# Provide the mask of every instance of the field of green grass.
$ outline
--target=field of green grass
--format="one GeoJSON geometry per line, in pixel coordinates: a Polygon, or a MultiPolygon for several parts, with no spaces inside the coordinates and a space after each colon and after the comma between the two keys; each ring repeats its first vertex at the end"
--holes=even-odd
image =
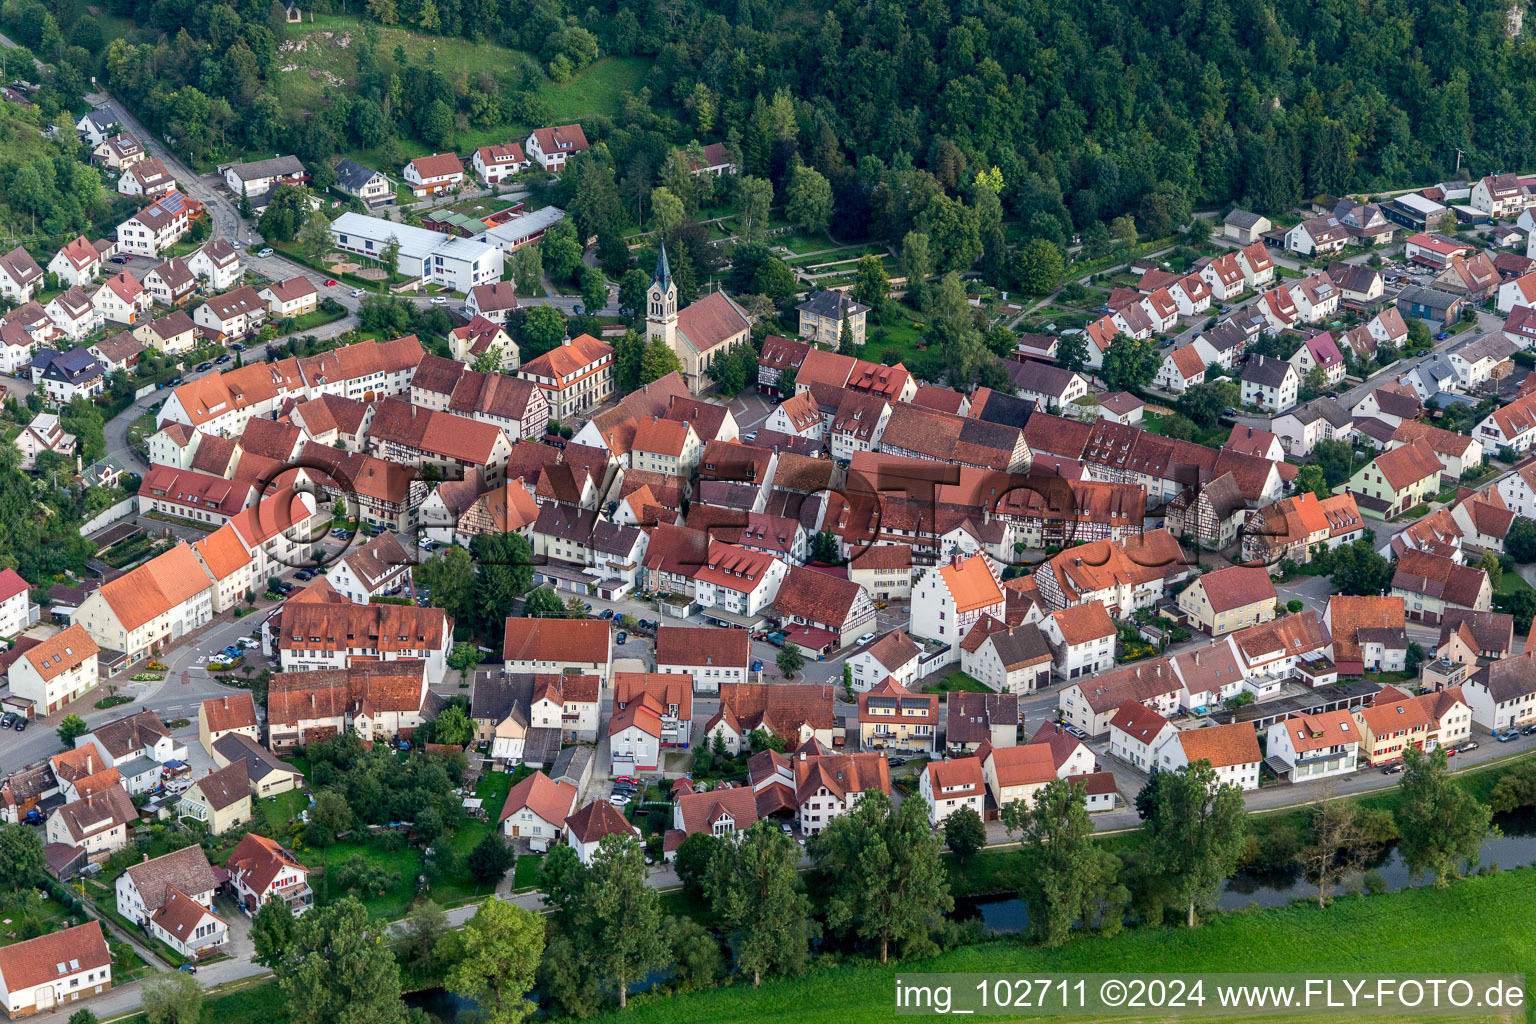
{"type": "MultiPolygon", "coordinates": [[[[198,1020],[199,1024],[278,1024],[289,1020],[285,998],[276,982],[268,980],[239,983],[220,989],[218,994],[205,999],[198,1020]]],[[[146,1024],[147,1018],[142,1014],[119,1019],[118,1024],[146,1024]]]]}
{"type": "MultiPolygon", "coordinates": [[[[1230,428],[1217,425],[1206,429],[1196,428],[1195,443],[1210,447],[1220,447],[1227,439],[1230,433],[1230,428]]],[[[1164,414],[1144,411],[1142,427],[1146,432],[1161,435],[1163,431],[1164,414]]]]}
{"type": "Polygon", "coordinates": [[[1501,574],[1498,585],[1494,589],[1494,593],[1502,595],[1512,595],[1522,591],[1527,591],[1533,589],[1529,583],[1517,572],[1507,571],[1501,574]]]}
{"type": "MultiPolygon", "coordinates": [[[[1347,897],[1323,911],[1312,904],[1218,917],[1194,930],[1174,926],[1133,930],[1113,938],[1087,938],[1056,949],[1033,948],[1016,941],[1001,940],[955,950],[931,959],[881,967],[871,962],[814,970],[800,978],[766,980],[755,990],[742,986],[694,994],[632,998],[627,1012],[613,1012],[596,1020],[646,1024],[707,1020],[717,1024],[791,1018],[809,1024],[897,1020],[891,993],[896,976],[913,973],[1005,973],[1026,976],[1075,972],[1125,972],[1129,974],[1193,972],[1232,973],[1325,971],[1329,973],[1519,972],[1536,962],[1536,934],[1516,907],[1527,906],[1536,892],[1536,871],[1525,869],[1467,880],[1447,889],[1420,888],[1374,897],[1347,897]]],[[[1211,1015],[1200,1020],[1245,1019],[1211,1015]]]]}
{"type": "Polygon", "coordinates": [[[957,671],[949,674],[942,679],[924,686],[922,692],[945,694],[951,692],[966,692],[983,693],[992,692],[987,686],[964,672],[957,671]]]}
{"type": "MultiPolygon", "coordinates": [[[[290,36],[276,60],[277,93],[286,110],[313,110],[324,104],[326,89],[346,91],[355,87],[356,65],[355,46],[364,21],[350,15],[315,15],[314,21],[289,27],[290,36]]],[[[651,63],[648,57],[611,58],[601,60],[562,85],[546,80],[539,91],[552,123],[578,122],[592,117],[617,115],[624,94],[640,90],[651,63]]],[[[400,28],[372,25],[378,31],[378,55],[390,62],[398,46],[413,64],[433,63],[451,75],[495,76],[534,57],[490,42],[475,43],[463,38],[427,35],[400,28]]],[[[462,132],[454,140],[454,150],[463,153],[479,146],[519,138],[536,125],[510,123],[462,132]]],[[[429,151],[416,140],[401,138],[401,150],[408,159],[429,151]]],[[[379,166],[378,153],[365,150],[353,155],[375,166],[379,166]]]]}
{"type": "Polygon", "coordinates": [[[527,854],[518,857],[515,867],[512,886],[515,891],[529,890],[537,887],[540,869],[543,861],[543,855],[527,854]]]}

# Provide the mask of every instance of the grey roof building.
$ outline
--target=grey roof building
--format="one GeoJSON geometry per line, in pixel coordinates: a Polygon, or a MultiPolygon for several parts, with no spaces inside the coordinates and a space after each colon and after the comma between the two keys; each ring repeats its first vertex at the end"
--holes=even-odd
{"type": "Polygon", "coordinates": [[[839,320],[846,316],[850,318],[869,311],[869,307],[852,298],[848,293],[835,290],[824,290],[810,294],[806,301],[796,306],[797,310],[828,319],[839,320]]]}

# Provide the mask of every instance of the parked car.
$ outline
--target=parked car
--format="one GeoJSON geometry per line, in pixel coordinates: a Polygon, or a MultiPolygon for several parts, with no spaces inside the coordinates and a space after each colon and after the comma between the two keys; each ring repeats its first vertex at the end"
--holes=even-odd
{"type": "Polygon", "coordinates": [[[313,569],[305,568],[299,570],[294,573],[294,578],[306,582],[313,579],[316,574],[313,569]]]}
{"type": "Polygon", "coordinates": [[[1477,741],[1473,740],[1467,740],[1460,744],[1457,748],[1459,752],[1466,752],[1478,749],[1479,745],[1477,741]]]}
{"type": "Polygon", "coordinates": [[[604,609],[598,617],[605,620],[609,620],[613,619],[615,612],[611,609],[604,609]]]}
{"type": "Polygon", "coordinates": [[[448,297],[440,295],[431,296],[430,303],[433,305],[448,305],[448,297]]]}
{"type": "Polygon", "coordinates": [[[263,258],[269,257],[274,254],[274,250],[270,247],[262,247],[256,254],[258,257],[263,258]]]}
{"type": "Polygon", "coordinates": [[[1444,331],[1435,333],[1434,340],[1439,341],[1447,340],[1450,336],[1448,332],[1444,331]]]}
{"type": "Polygon", "coordinates": [[[24,732],[28,726],[29,722],[26,718],[18,718],[13,729],[18,733],[24,732]]]}
{"type": "Polygon", "coordinates": [[[780,830],[786,835],[792,835],[793,830],[791,825],[787,822],[780,822],[780,830]]]}
{"type": "Polygon", "coordinates": [[[239,641],[239,645],[245,649],[254,649],[261,646],[261,640],[250,637],[244,637],[239,641]]]}
{"type": "Polygon", "coordinates": [[[1509,742],[1517,739],[1521,735],[1520,731],[1513,728],[1495,732],[1493,737],[1499,742],[1509,742]]]}
{"type": "Polygon", "coordinates": [[[196,366],[194,372],[204,372],[212,369],[213,364],[210,362],[205,362],[196,366]]]}
{"type": "Polygon", "coordinates": [[[1388,775],[1397,774],[1403,772],[1404,766],[1402,762],[1393,762],[1382,767],[1380,772],[1384,775],[1388,775]]]}
{"type": "Polygon", "coordinates": [[[1453,757],[1458,753],[1458,748],[1454,747],[1445,747],[1444,750],[1447,758],[1453,757]]]}
{"type": "Polygon", "coordinates": [[[229,346],[232,351],[237,352],[242,352],[246,350],[246,346],[242,343],[236,342],[229,346]]]}
{"type": "Polygon", "coordinates": [[[753,659],[751,666],[751,672],[759,672],[763,670],[764,664],[761,659],[753,659]]]}
{"type": "Polygon", "coordinates": [[[888,766],[892,768],[900,767],[906,764],[906,759],[899,757],[888,758],[888,766]]]}
{"type": "Polygon", "coordinates": [[[333,287],[337,285],[338,281],[334,279],[327,279],[323,284],[328,287],[333,287]]]}
{"type": "Polygon", "coordinates": [[[610,804],[616,807],[621,807],[625,806],[631,802],[631,797],[626,794],[615,794],[609,797],[610,804]]]}
{"type": "Polygon", "coordinates": [[[353,288],[349,294],[353,297],[358,297],[364,294],[363,289],[359,288],[353,288]]]}
{"type": "Polygon", "coordinates": [[[1522,726],[1519,731],[1521,735],[1529,735],[1536,734],[1536,722],[1522,726]]]}
{"type": "Polygon", "coordinates": [[[214,362],[218,365],[223,365],[232,361],[233,355],[226,354],[218,357],[214,362]]]}
{"type": "Polygon", "coordinates": [[[618,645],[623,645],[627,643],[628,632],[620,630],[615,637],[615,643],[618,645]]]}
{"type": "Polygon", "coordinates": [[[874,632],[869,632],[858,637],[855,642],[856,645],[861,647],[871,642],[875,639],[876,635],[874,632]]]}
{"type": "Polygon", "coordinates": [[[1086,732],[1076,726],[1068,724],[1064,726],[1064,730],[1069,734],[1081,740],[1085,740],[1088,738],[1086,732]]]}
{"type": "Polygon", "coordinates": [[[623,784],[638,785],[639,781],[637,778],[630,776],[619,776],[614,779],[615,784],[623,784]]]}
{"type": "Polygon", "coordinates": [[[0,716],[0,728],[10,729],[13,726],[15,717],[12,713],[7,712],[2,716],[0,716]]]}

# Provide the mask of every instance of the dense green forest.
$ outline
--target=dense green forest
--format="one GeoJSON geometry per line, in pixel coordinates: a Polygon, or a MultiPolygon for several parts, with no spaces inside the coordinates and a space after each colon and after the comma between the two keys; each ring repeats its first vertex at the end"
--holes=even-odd
{"type": "Polygon", "coordinates": [[[100,74],[177,146],[204,164],[237,153],[291,148],[313,165],[338,152],[385,147],[398,134],[440,148],[477,124],[540,123],[539,85],[568,78],[604,55],[653,58],[641,92],[587,133],[608,143],[620,191],[640,196],[659,181],[666,152],[689,139],[725,140],[739,145],[748,173],[772,183],[781,197],[795,167],[814,166],[832,185],[834,231],[841,236],[898,238],[924,217],[960,250],[937,265],[968,262],[996,241],[987,215],[970,216],[978,169],[998,168],[1003,214],[1029,235],[1064,243],[1071,236],[1129,213],[1144,234],[1163,235],[1191,210],[1240,201],[1273,212],[1316,193],[1368,190],[1430,182],[1451,175],[1459,148],[1473,174],[1532,165],[1536,51],[1524,36],[1510,38],[1508,8],[1522,0],[1104,0],[1090,5],[960,0],[318,0],[312,10],[346,13],[381,24],[496,43],[519,51],[523,59],[472,74],[355,40],[357,75],[315,111],[285,109],[271,85],[285,33],[281,3],[108,0],[97,19],[77,0],[5,0],[3,21],[30,48],[59,67],[60,95],[77,91],[85,75],[100,74]]]}

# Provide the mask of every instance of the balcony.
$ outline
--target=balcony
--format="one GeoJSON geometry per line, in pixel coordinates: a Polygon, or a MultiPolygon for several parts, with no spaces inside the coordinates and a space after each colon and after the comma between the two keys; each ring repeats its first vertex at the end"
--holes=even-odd
{"type": "Polygon", "coordinates": [[[301,883],[275,892],[273,898],[282,900],[290,911],[296,916],[311,908],[315,902],[312,890],[307,883],[301,883]]]}

